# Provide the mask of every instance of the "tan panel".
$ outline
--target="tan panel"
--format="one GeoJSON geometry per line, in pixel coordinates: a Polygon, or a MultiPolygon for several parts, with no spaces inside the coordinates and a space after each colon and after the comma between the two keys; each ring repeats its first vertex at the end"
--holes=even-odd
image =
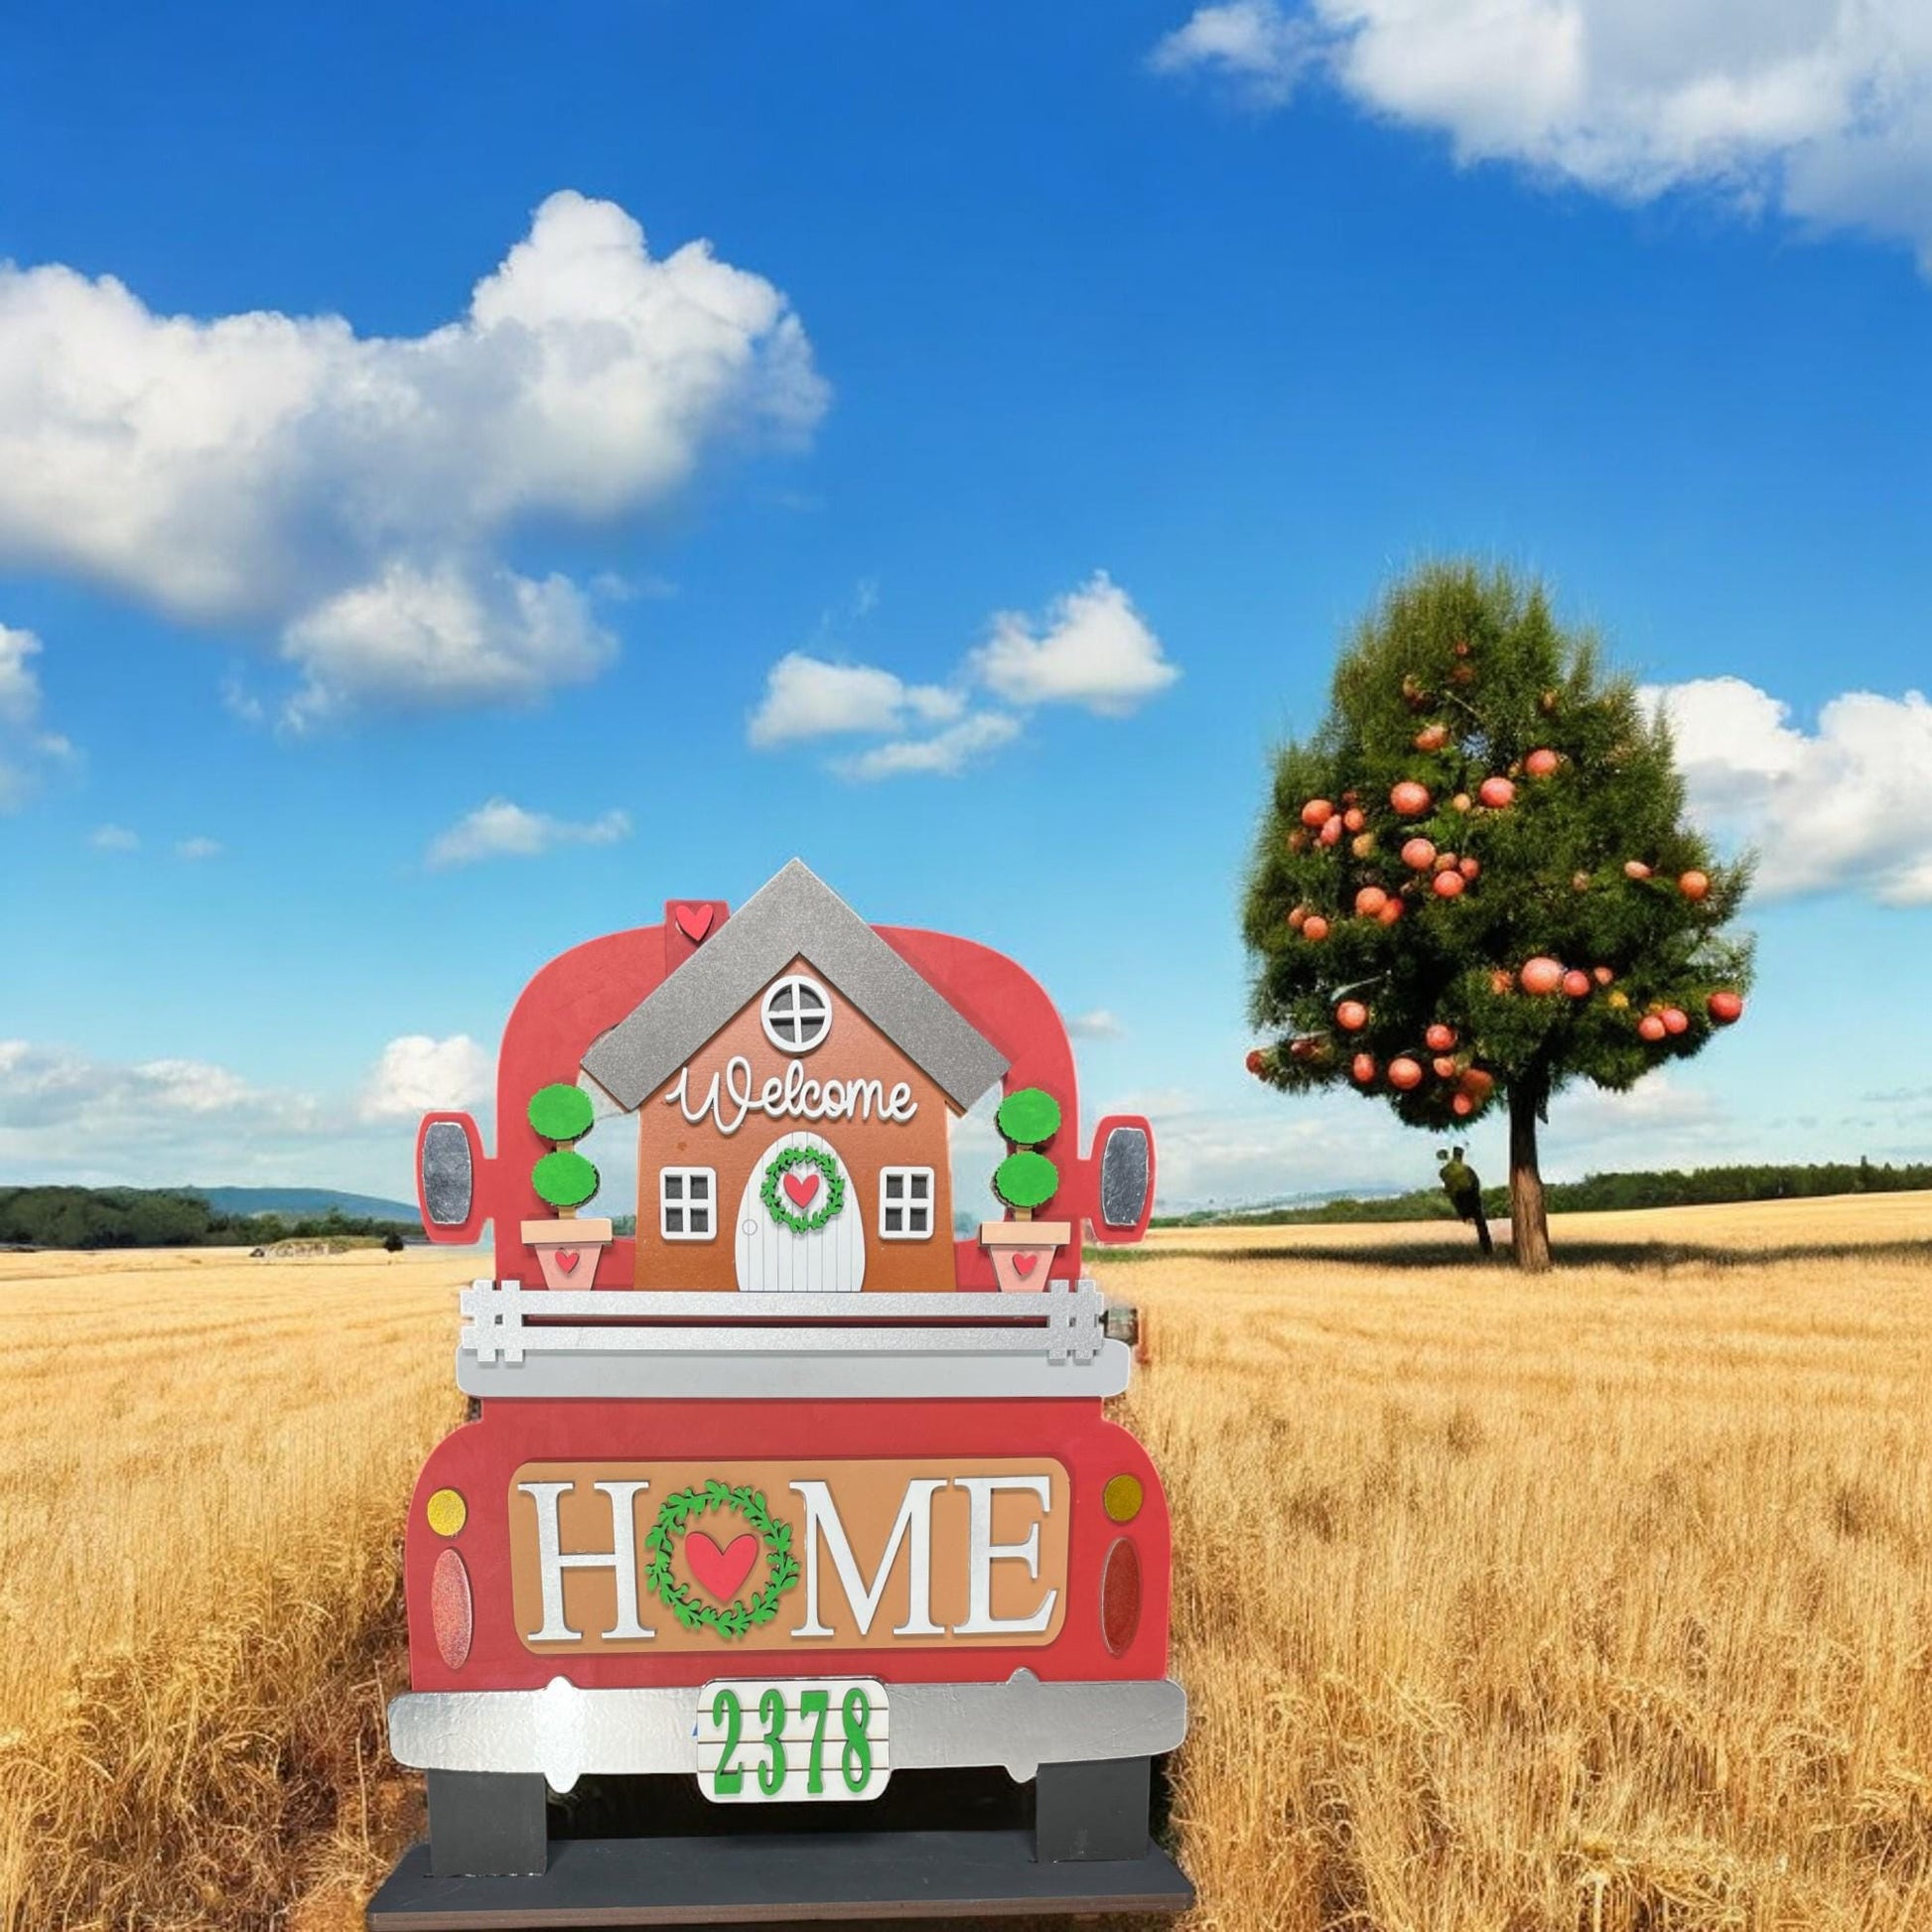
{"type": "MultiPolygon", "coordinates": [[[[950,1106],[943,1092],[836,990],[821,978],[832,1005],[832,1027],[823,1043],[798,1061],[810,1081],[878,1080],[887,1096],[902,1081],[917,1111],[905,1122],[859,1119],[822,1120],[751,1111],[730,1135],[721,1131],[715,1108],[693,1125],[672,1097],[686,1074],[690,1111],[697,1112],[717,1075],[726,1122],[737,1112],[726,1096],[726,1069],[736,1055],[750,1063],[752,1092],[760,1094],[767,1078],[783,1078],[791,1059],[767,1040],[759,1019],[759,994],[638,1108],[639,1160],[634,1286],[653,1291],[733,1292],[737,1287],[737,1210],[749,1179],[761,1176],[760,1159],[773,1142],[797,1129],[818,1135],[834,1148],[851,1180],[841,1219],[854,1215],[865,1245],[864,1289],[875,1293],[951,1292],[955,1285],[947,1127],[950,1106]],[[665,1166],[715,1168],[718,1235],[707,1242],[666,1242],[660,1236],[658,1174],[665,1166]],[[924,1241],[884,1241],[879,1232],[880,1172],[885,1166],[932,1168],[934,1232],[924,1241]]],[[[809,961],[798,957],[772,978],[814,972],[809,961]]]]}
{"type": "MultiPolygon", "coordinates": [[[[518,1635],[530,1650],[559,1655],[619,1651],[787,1652],[802,1660],[815,1651],[967,1645],[1031,1646],[1051,1643],[1064,1618],[1070,1489],[1065,1467],[1051,1457],[956,1459],[686,1462],[602,1461],[530,1462],[513,1472],[508,1499],[513,1606],[518,1635]],[[645,1578],[653,1558],[645,1543],[667,1498],[710,1481],[761,1493],[771,1521],[789,1525],[799,1579],[778,1596],[776,1619],[733,1638],[709,1628],[687,1630],[645,1578]],[[792,1484],[823,1482],[844,1533],[862,1592],[873,1588],[910,1483],[942,1482],[930,1495],[929,1619],[938,1634],[895,1636],[895,1629],[913,1620],[912,1523],[905,1528],[869,1627],[864,1634],[822,1528],[817,1533],[817,1619],[829,1636],[797,1636],[810,1619],[806,1500],[792,1484]],[[599,1482],[647,1482],[632,1497],[637,1621],[652,1637],[612,1638],[621,1608],[613,1567],[560,1567],[563,1620],[577,1640],[533,1641],[545,1622],[537,1500],[522,1484],[569,1482],[555,1497],[560,1554],[612,1555],[617,1547],[611,1495],[592,1486],[599,1482]],[[1045,1506],[1033,1491],[989,1491],[991,1546],[1023,1544],[1038,1526],[1037,1579],[1020,1557],[996,1556],[987,1567],[989,1614],[1000,1619],[1031,1619],[1054,1590],[1050,1616],[1038,1632],[954,1633],[969,1618],[971,1493],[957,1485],[961,1478],[1045,1478],[1045,1506]]],[[[698,1603],[730,1607],[699,1579],[687,1547],[692,1534],[706,1534],[713,1585],[748,1522],[737,1510],[713,1509],[692,1517],[674,1543],[670,1575],[698,1603]]],[[[768,1584],[772,1568],[763,1546],[731,1600],[749,1600],[768,1584]]]]}

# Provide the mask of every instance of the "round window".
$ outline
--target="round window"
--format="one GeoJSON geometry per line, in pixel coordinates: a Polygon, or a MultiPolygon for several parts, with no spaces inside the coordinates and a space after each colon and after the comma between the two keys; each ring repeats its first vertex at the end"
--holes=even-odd
{"type": "Polygon", "coordinates": [[[829,1033],[832,1015],[829,997],[824,987],[805,975],[790,975],[776,981],[764,994],[760,1008],[760,1021],[767,1038],[782,1052],[794,1055],[806,1054],[822,1043],[829,1033]]]}

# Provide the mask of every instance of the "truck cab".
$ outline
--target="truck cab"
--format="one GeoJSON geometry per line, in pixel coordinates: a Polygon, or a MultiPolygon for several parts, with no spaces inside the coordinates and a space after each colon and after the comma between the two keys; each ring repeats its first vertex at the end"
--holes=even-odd
{"type": "Polygon", "coordinates": [[[1038,984],[1000,953],[955,935],[868,923],[796,860],[734,912],[723,900],[670,901],[660,923],[593,939],[544,966],[515,1005],[501,1043],[493,1157],[468,1115],[433,1113],[418,1133],[419,1198],[431,1240],[474,1245],[494,1224],[494,1272],[461,1291],[456,1372],[474,1417],[433,1451],[416,1484],[403,1545],[411,1686],[388,1710],[392,1754],[427,1774],[431,1830],[370,1905],[371,1925],[455,1924],[495,1884],[536,1924],[621,1908],[633,1891],[718,1923],[803,1912],[1015,1910],[1177,1910],[1192,1894],[1149,1835],[1149,1761],[1181,1741],[1186,1699],[1169,1675],[1170,1523],[1160,1479],[1140,1444],[1102,1413],[1134,1367],[1119,1321],[1082,1266],[1087,1247],[1139,1240],[1152,1209],[1156,1151],[1145,1119],[1104,1118],[1083,1149],[1066,1028],[1038,984]],[[744,1858],[686,1860],[683,1840],[561,1842],[548,1829],[546,1801],[590,1778],[673,1779],[714,1807],[744,1858]],[[893,1780],[993,1767],[1035,1791],[1031,1832],[866,1834],[893,1780]],[[993,1173],[984,1221],[953,1194],[948,1125],[994,1094],[1010,1153],[993,1173]],[[578,1147],[634,1133],[639,1173],[633,1229],[583,1212],[597,1176],[578,1147]]]}

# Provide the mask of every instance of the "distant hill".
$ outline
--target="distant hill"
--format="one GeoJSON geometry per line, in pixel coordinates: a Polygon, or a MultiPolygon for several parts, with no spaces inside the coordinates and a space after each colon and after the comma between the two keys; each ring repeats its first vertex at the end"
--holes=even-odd
{"type": "Polygon", "coordinates": [[[312,1219],[336,1210],[345,1217],[417,1223],[420,1209],[412,1203],[323,1188],[288,1187],[205,1186],[191,1184],[169,1190],[204,1197],[218,1213],[245,1216],[275,1214],[286,1218],[312,1219]]]}

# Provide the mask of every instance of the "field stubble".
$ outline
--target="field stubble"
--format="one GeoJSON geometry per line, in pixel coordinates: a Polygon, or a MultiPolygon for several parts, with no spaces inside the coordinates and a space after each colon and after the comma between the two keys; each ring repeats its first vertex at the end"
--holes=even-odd
{"type": "MultiPolygon", "coordinates": [[[[1108,1283],[1151,1312],[1156,1359],[1122,1407],[1163,1469],[1175,1519],[1175,1666],[1192,1698],[1192,1732],[1173,1766],[1173,1829],[1202,1897],[1193,1932],[1678,1932],[1678,1928],[1932,1927],[1932,1195],[1560,1221],[1557,1238],[1603,1260],[1534,1281],[1460,1262],[1455,1229],[1176,1230],[1108,1283]]],[[[434,1255],[268,1266],[213,1256],[0,1257],[7,1504],[0,1541],[0,1924],[341,1928],[421,1819],[411,1786],[382,1757],[379,1709],[402,1676],[395,1543],[415,1467],[460,1412],[449,1376],[458,1259],[434,1255]]]]}

